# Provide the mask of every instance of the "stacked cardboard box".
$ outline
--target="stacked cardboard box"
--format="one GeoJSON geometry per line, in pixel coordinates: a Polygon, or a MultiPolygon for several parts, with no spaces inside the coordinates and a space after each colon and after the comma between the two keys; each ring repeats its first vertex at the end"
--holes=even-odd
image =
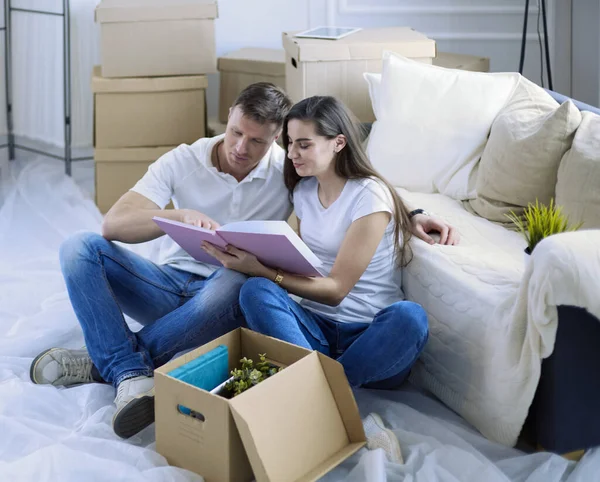
{"type": "Polygon", "coordinates": [[[101,38],[101,65],[95,68],[92,77],[92,90],[94,94],[94,135],[96,182],[96,202],[101,212],[105,212],[142,177],[150,164],[163,154],[182,143],[190,144],[206,135],[207,124],[206,103],[207,74],[217,72],[214,21],[217,16],[217,0],[102,0],[96,9],[96,21],[100,24],[101,38]]]}
{"type": "Polygon", "coordinates": [[[364,72],[381,72],[383,52],[389,50],[418,61],[431,64],[436,55],[436,44],[434,40],[408,27],[386,27],[384,28],[366,28],[338,40],[330,40],[294,37],[295,32],[283,32],[282,37],[283,45],[286,52],[285,77],[286,81],[286,90],[294,102],[315,95],[332,95],[343,101],[358,118],[361,122],[371,122],[375,120],[366,82],[363,77],[364,72]]]}
{"type": "Polygon", "coordinates": [[[243,48],[224,55],[218,59],[218,68],[220,75],[219,120],[220,124],[227,124],[229,109],[241,91],[250,84],[258,82],[270,82],[285,89],[285,52],[281,49],[251,48],[243,48]]]}
{"type": "Polygon", "coordinates": [[[490,58],[471,55],[442,52],[438,52],[436,58],[433,60],[433,64],[439,66],[446,68],[456,69],[481,72],[489,72],[490,68],[490,58]]]}

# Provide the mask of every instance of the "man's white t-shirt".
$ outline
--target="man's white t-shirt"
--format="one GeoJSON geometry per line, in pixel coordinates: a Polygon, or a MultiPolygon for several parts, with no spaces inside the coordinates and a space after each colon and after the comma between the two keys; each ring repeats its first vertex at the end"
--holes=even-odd
{"type": "MultiPolygon", "coordinates": [[[[224,135],[211,138],[203,138],[190,145],[181,145],[160,157],[157,161],[151,164],[147,172],[131,190],[140,194],[151,200],[162,209],[172,200],[175,209],[192,209],[202,212],[222,225],[232,222],[250,220],[287,220],[292,210],[288,192],[283,179],[283,165],[285,157],[283,149],[276,144],[272,146],[256,167],[240,183],[231,175],[219,171],[212,165],[211,154],[214,146],[223,139],[224,135]]],[[[168,236],[164,236],[160,247],[159,264],[168,264],[179,269],[204,276],[209,276],[217,267],[195,261],[168,236]]]]}
{"type": "MultiPolygon", "coordinates": [[[[328,208],[324,208],[318,197],[318,180],[311,176],[300,181],[294,191],[293,197],[295,211],[300,221],[300,231],[302,239],[323,263],[324,275],[330,273],[344,238],[352,222],[360,218],[376,212],[394,212],[392,199],[385,185],[374,179],[359,179],[347,181],[340,196],[328,208]]],[[[330,306],[305,299],[300,302],[303,307],[317,313],[340,322],[371,322],[378,312],[388,306],[403,299],[401,287],[401,270],[396,266],[394,254],[394,222],[392,217],[370,263],[358,282],[343,301],[337,306],[330,306]]]]}

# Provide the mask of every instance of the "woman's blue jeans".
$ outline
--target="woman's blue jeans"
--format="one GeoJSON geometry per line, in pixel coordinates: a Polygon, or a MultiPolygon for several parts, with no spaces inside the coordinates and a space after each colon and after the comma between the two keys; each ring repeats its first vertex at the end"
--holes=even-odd
{"type": "Polygon", "coordinates": [[[339,361],[343,366],[350,385],[356,387],[389,389],[398,387],[409,374],[411,368],[423,349],[428,338],[428,325],[427,316],[421,305],[408,301],[400,301],[378,312],[371,323],[352,323],[338,322],[305,309],[290,297],[286,291],[270,280],[258,277],[247,280],[240,292],[240,305],[246,319],[247,326],[254,331],[310,349],[316,350],[339,361]]]}

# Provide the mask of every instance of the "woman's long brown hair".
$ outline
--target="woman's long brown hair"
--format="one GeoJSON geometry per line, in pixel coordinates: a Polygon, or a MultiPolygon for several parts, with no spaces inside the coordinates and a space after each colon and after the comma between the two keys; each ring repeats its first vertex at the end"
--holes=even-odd
{"type": "MultiPolygon", "coordinates": [[[[407,265],[413,257],[408,243],[412,235],[409,229],[410,223],[409,212],[398,194],[389,182],[382,177],[373,167],[366,154],[361,143],[360,124],[342,102],[331,96],[315,96],[303,100],[294,105],[285,119],[282,132],[284,148],[287,154],[289,144],[288,131],[288,124],[290,120],[310,121],[314,124],[316,134],[331,139],[341,134],[346,137],[346,145],[337,155],[335,161],[335,171],[338,176],[347,179],[355,179],[374,178],[382,182],[389,190],[393,203],[393,215],[395,223],[394,236],[395,258],[398,266],[402,267],[407,265]]],[[[291,161],[287,156],[284,165],[284,180],[291,196],[295,187],[302,178],[297,173],[291,161]]]]}

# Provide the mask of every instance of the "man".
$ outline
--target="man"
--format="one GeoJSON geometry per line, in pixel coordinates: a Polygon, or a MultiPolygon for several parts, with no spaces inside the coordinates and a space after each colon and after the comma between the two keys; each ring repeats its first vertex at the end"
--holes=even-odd
{"type": "MultiPolygon", "coordinates": [[[[293,210],[283,180],[284,152],[276,143],[291,102],[284,92],[272,84],[258,83],[248,87],[239,95],[231,109],[225,135],[203,138],[191,145],[181,145],[154,162],[140,181],[114,205],[106,215],[102,227],[102,236],[94,233],[77,234],[64,242],[60,250],[60,260],[70,299],[83,331],[86,344],[86,350],[49,349],[37,356],[31,364],[30,375],[34,383],[62,386],[94,382],[112,383],[117,389],[113,429],[123,439],[132,436],[154,421],[154,395],[153,370],[168,361],[177,353],[205,343],[245,324],[238,302],[239,291],[246,277],[236,272],[198,263],[167,237],[162,240],[160,262],[156,264],[111,242],[142,243],[164,235],[151,218],[155,215],[215,230],[222,223],[253,219],[286,220],[293,210]],[[144,325],[140,331],[133,333],[125,322],[124,313],[144,325]],[[171,200],[175,209],[164,209],[171,200]]],[[[440,230],[444,242],[452,244],[456,232],[441,221],[422,215],[415,215],[412,229],[418,237],[426,238],[426,231],[440,230]]]]}

